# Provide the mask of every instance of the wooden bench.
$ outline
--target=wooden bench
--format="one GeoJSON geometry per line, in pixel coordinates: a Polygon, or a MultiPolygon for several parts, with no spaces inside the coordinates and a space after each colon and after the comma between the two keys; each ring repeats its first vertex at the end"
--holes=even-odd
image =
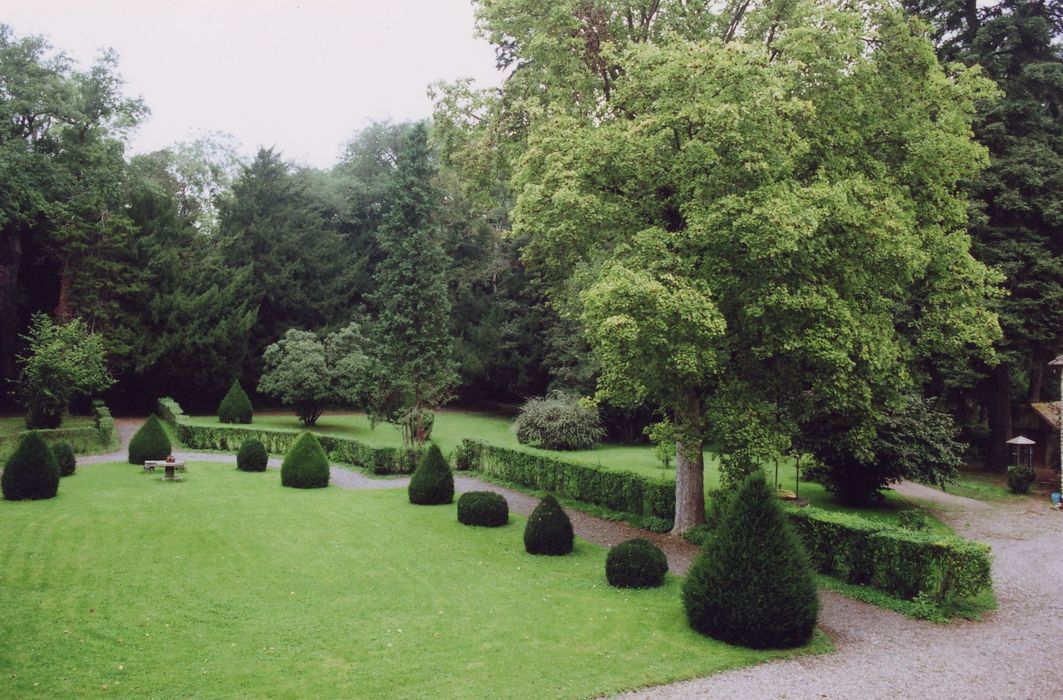
{"type": "Polygon", "coordinates": [[[168,462],[164,460],[148,460],[144,462],[143,471],[153,473],[160,467],[164,469],[163,480],[173,480],[178,481],[182,479],[175,472],[186,472],[185,461],[180,461],[168,462]]]}

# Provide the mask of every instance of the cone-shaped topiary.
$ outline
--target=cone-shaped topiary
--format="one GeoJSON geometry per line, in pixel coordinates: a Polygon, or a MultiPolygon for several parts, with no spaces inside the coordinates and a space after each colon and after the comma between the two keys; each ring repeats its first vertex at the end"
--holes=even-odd
{"type": "Polygon", "coordinates": [[[170,453],[172,448],[171,443],[162,424],[155,415],[151,415],[130,441],[128,451],[128,460],[130,464],[142,464],[148,460],[164,460],[170,453]]]}
{"type": "Polygon", "coordinates": [[[253,408],[249,398],[237,379],[232,385],[220,404],[218,410],[219,422],[234,424],[251,424],[253,416],[253,408]]]}
{"type": "Polygon", "coordinates": [[[788,648],[806,643],[814,631],[819,609],[819,602],[813,573],[806,552],[787,522],[781,507],[759,471],[747,477],[721,515],[715,536],[710,538],[689,571],[683,587],[683,602],[689,623],[695,630],[726,642],[754,648],[788,648]]]}
{"type": "Polygon", "coordinates": [[[621,588],[648,588],[661,586],[664,582],[668,567],[666,556],[661,549],[646,539],[637,538],[620,543],[611,549],[606,559],[606,576],[610,585],[621,588]]]}
{"type": "Polygon", "coordinates": [[[540,502],[533,511],[527,522],[524,533],[525,548],[528,553],[538,555],[563,555],[572,552],[574,541],[573,527],[570,520],[554,497],[548,493],[540,502]]]}
{"type": "Polygon", "coordinates": [[[0,484],[5,499],[12,500],[52,498],[56,495],[59,483],[59,472],[54,455],[42,437],[35,430],[24,434],[15,451],[7,461],[0,484]]]}
{"type": "Polygon", "coordinates": [[[61,477],[74,475],[76,467],[76,459],[72,447],[68,442],[60,440],[55,442],[51,446],[52,453],[55,457],[59,473],[61,477]]]}
{"type": "Polygon", "coordinates": [[[421,505],[428,505],[447,504],[452,502],[454,493],[454,482],[452,473],[438,446],[431,444],[425,453],[411,478],[408,488],[408,495],[410,503],[421,505]]]}
{"type": "Polygon", "coordinates": [[[497,527],[504,525],[508,522],[508,504],[502,495],[488,491],[474,491],[462,494],[457,503],[457,513],[459,522],[466,525],[497,527]]]}
{"type": "Polygon", "coordinates": [[[268,454],[265,447],[262,442],[254,438],[249,438],[243,442],[237,455],[237,468],[242,471],[253,472],[260,472],[265,471],[268,463],[268,454]]]}
{"type": "Polygon", "coordinates": [[[281,482],[283,486],[298,488],[322,488],[328,486],[329,476],[328,459],[316,436],[309,432],[304,432],[297,439],[284,458],[281,469],[281,482]]]}

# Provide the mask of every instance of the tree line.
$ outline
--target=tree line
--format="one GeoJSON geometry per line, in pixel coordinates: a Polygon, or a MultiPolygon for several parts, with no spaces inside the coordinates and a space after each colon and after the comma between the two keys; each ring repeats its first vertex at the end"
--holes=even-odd
{"type": "Polygon", "coordinates": [[[945,0],[890,2],[563,0],[543,9],[527,0],[479,0],[476,20],[507,76],[500,89],[480,90],[466,81],[433,85],[436,110],[429,124],[375,124],[357,133],[332,169],[299,168],[270,148],[241,164],[223,139],[208,139],[126,159],[123,138],[147,112],[144,104],[124,97],[113,54],[83,73],[39,39],[0,31],[0,73],[3,77],[0,214],[0,377],[14,378],[21,336],[34,312],[82,320],[105,338],[116,400],[170,393],[191,406],[214,404],[234,378],[256,388],[265,350],[292,329],[334,334],[354,322],[377,367],[408,367],[406,380],[379,369],[372,392],[381,416],[450,399],[513,402],[558,388],[596,397],[613,438],[640,439],[649,424],[679,442],[680,518],[700,518],[701,446],[714,445],[734,481],[765,460],[812,452],[834,488],[858,495],[894,474],[956,463],[959,435],[996,467],[1004,466],[1012,412],[1023,401],[1054,397],[1043,368],[1063,347],[1063,119],[1063,10],[1058,2],[945,0]]]}

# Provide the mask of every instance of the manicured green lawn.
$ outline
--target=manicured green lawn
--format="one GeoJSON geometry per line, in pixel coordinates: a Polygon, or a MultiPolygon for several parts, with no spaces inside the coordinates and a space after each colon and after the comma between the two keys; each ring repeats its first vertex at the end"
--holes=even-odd
{"type": "MultiPolygon", "coordinates": [[[[126,464],[89,465],[61,483],[58,499],[39,502],[0,502],[0,583],[4,611],[0,618],[0,687],[1,697],[82,697],[103,692],[129,697],[591,697],[634,687],[701,675],[781,655],[731,647],[691,632],[685,623],[675,576],[659,591],[622,592],[609,588],[604,579],[604,549],[579,541],[573,557],[531,557],[522,551],[522,519],[500,529],[467,528],[457,523],[454,506],[418,507],[407,504],[405,491],[288,490],[279,486],[279,472],[241,473],[230,465],[192,463],[184,483],[165,483],[126,464]]],[[[830,643],[819,634],[809,652],[826,650],[830,643]]]]}
{"type": "MultiPolygon", "coordinates": [[[[450,452],[465,438],[473,438],[497,445],[563,460],[590,464],[609,469],[635,472],[649,477],[674,480],[674,469],[663,469],[649,445],[628,445],[602,444],[593,449],[568,452],[543,450],[521,445],[510,428],[512,418],[487,413],[456,410],[443,410],[436,413],[432,437],[444,452],[450,452]]],[[[401,434],[396,426],[382,422],[373,429],[365,414],[326,412],[312,429],[321,433],[347,436],[375,446],[401,445],[401,434]]],[[[841,510],[892,523],[896,522],[900,511],[912,505],[891,491],[886,492],[886,499],[874,508],[843,508],[834,502],[831,494],[820,484],[800,482],[799,495],[815,506],[828,510],[841,510]]],[[[255,427],[282,430],[301,430],[306,428],[292,413],[256,413],[253,423],[255,427]]],[[[788,460],[779,464],[779,487],[792,491],[796,490],[796,475],[793,460],[788,460]]],[[[707,450],[704,455],[706,467],[705,478],[707,490],[717,488],[719,484],[718,458],[707,450]]],[[[218,425],[217,416],[196,416],[190,420],[205,425],[218,425]]],[[[951,532],[948,527],[931,518],[932,528],[943,533],[951,532]]],[[[769,480],[774,481],[774,464],[766,468],[769,480]]]]}
{"type": "Polygon", "coordinates": [[[1008,489],[1006,475],[997,473],[982,471],[965,471],[960,471],[960,476],[956,481],[946,487],[946,491],[953,494],[984,501],[1017,501],[1029,497],[1021,494],[1014,494],[1008,489]]]}

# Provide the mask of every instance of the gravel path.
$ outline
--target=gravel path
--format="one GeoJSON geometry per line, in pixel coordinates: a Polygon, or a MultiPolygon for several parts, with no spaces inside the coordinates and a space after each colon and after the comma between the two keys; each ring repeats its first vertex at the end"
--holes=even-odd
{"type": "MultiPolygon", "coordinates": [[[[991,544],[995,555],[993,574],[999,609],[980,622],[956,621],[946,626],[917,621],[822,590],[821,628],[833,638],[838,650],[832,654],[781,661],[625,694],[621,698],[788,698],[833,698],[1052,699],[1063,696],[1063,514],[1034,499],[1003,503],[985,503],[905,482],[895,489],[905,496],[923,501],[925,506],[964,537],[991,544]]],[[[577,536],[606,547],[632,537],[647,537],[665,549],[672,572],[684,573],[698,549],[684,541],[568,510],[577,536]]],[[[513,512],[528,515],[537,499],[460,473],[456,478],[456,491],[489,490],[504,494],[513,512]]],[[[331,483],[344,488],[404,488],[409,479],[375,479],[336,465],[331,469],[331,483]]],[[[178,452],[180,459],[235,463],[234,455],[178,452]]],[[[124,446],[140,421],[120,418],[118,427],[124,446]]],[[[79,464],[125,459],[125,452],[81,458],[79,464]]],[[[270,466],[279,467],[279,459],[270,459],[270,466]]]]}

